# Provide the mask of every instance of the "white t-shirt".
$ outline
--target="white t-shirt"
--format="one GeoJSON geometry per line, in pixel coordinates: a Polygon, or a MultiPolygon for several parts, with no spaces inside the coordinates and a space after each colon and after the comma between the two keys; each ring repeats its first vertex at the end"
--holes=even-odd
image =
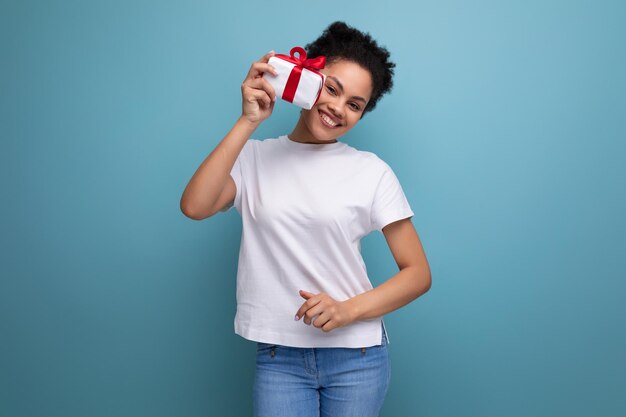
{"type": "Polygon", "coordinates": [[[235,333],[249,340],[295,347],[363,347],[381,345],[383,326],[382,317],[366,320],[360,320],[328,332],[293,318],[305,300],[299,293],[300,289],[316,294],[324,291],[337,301],[343,301],[372,289],[360,250],[360,240],[374,230],[378,231],[391,222],[410,217],[414,214],[392,169],[374,153],[358,150],[340,141],[327,144],[307,144],[296,142],[285,136],[262,140],[248,139],[230,172],[237,189],[234,204],[243,222],[237,274],[235,333]]]}

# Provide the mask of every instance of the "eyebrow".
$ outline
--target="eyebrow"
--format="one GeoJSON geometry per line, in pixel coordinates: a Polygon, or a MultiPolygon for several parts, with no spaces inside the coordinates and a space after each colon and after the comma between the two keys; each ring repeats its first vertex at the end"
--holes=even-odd
{"type": "MultiPolygon", "coordinates": [[[[327,76],[327,78],[330,78],[335,81],[338,85],[343,94],[344,90],[342,83],[336,78],[337,77],[332,76],[327,76]]],[[[357,96],[353,96],[350,98],[362,101],[363,103],[367,103],[367,102],[363,97],[357,96]]]]}

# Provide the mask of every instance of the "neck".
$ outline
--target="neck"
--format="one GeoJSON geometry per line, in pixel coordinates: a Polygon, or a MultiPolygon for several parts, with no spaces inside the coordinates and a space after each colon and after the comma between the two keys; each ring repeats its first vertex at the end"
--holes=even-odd
{"type": "Polygon", "coordinates": [[[335,143],[338,141],[336,139],[332,141],[320,141],[313,136],[307,126],[301,114],[297,123],[292,132],[288,136],[289,139],[296,142],[304,143],[323,144],[331,143],[335,143]]]}

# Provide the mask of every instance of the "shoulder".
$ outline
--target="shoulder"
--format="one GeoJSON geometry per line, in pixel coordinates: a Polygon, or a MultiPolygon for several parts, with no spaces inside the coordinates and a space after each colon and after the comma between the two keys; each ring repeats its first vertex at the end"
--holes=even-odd
{"type": "Polygon", "coordinates": [[[278,144],[278,143],[280,139],[279,137],[270,137],[268,138],[251,138],[247,141],[251,141],[259,145],[263,145],[265,146],[278,144]]]}
{"type": "Polygon", "coordinates": [[[249,138],[246,142],[246,146],[256,147],[263,146],[263,147],[270,146],[275,142],[277,142],[278,138],[269,138],[263,139],[253,138],[249,138]]]}
{"type": "Polygon", "coordinates": [[[262,152],[269,152],[279,146],[280,146],[278,138],[269,138],[263,139],[253,138],[249,138],[244,145],[242,149],[242,154],[256,154],[262,152]]]}
{"type": "Polygon", "coordinates": [[[249,138],[246,144],[252,148],[257,149],[267,149],[276,147],[280,146],[280,138],[276,137],[266,138],[261,139],[257,138],[249,138]]]}
{"type": "Polygon", "coordinates": [[[348,152],[354,156],[356,160],[357,159],[366,165],[370,170],[375,171],[379,173],[383,173],[392,169],[383,159],[373,152],[364,150],[360,150],[348,145],[348,152]]]}

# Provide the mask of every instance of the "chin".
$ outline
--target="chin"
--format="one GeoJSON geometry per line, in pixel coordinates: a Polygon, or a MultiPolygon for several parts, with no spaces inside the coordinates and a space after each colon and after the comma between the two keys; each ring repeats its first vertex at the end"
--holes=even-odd
{"type": "Polygon", "coordinates": [[[336,140],[344,134],[347,133],[341,128],[335,130],[326,128],[320,124],[319,117],[319,112],[316,108],[312,108],[314,109],[309,110],[308,119],[309,123],[307,123],[309,131],[314,138],[319,141],[331,141],[336,140]]]}

